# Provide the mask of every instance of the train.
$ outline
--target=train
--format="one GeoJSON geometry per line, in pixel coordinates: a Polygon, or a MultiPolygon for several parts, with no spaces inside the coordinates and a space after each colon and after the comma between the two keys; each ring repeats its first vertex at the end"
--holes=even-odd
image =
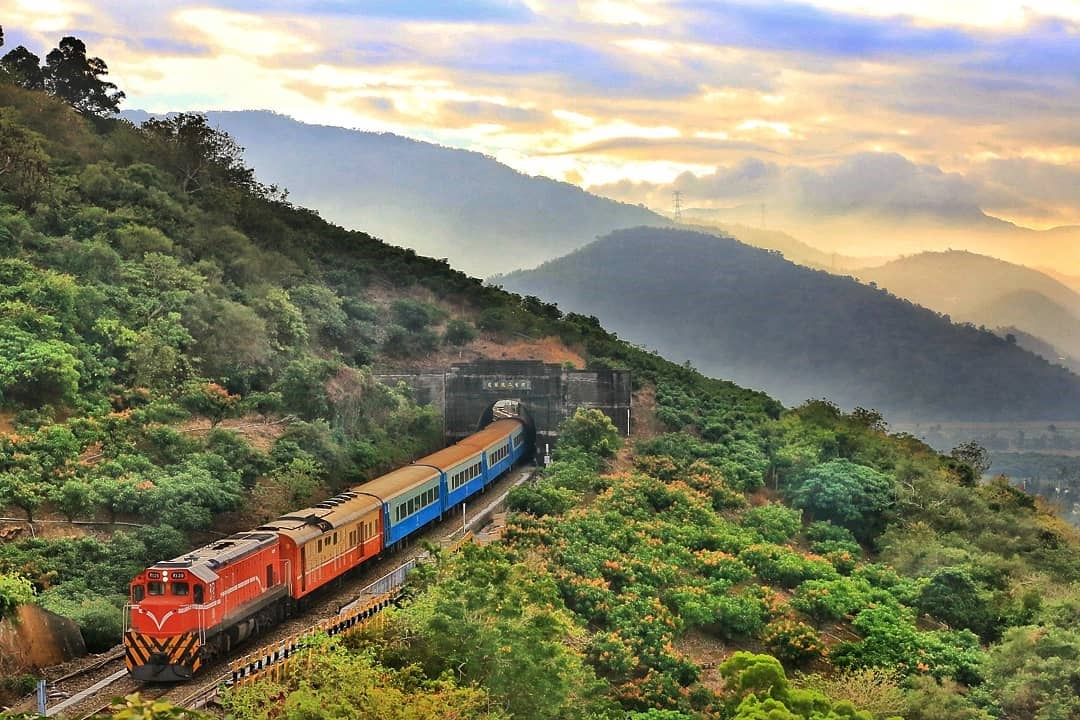
{"type": "Polygon", "coordinates": [[[484,428],[457,443],[312,506],[289,513],[255,529],[234,534],[173,559],[152,565],[132,579],[123,635],[128,673],[137,680],[147,682],[180,682],[191,678],[209,661],[296,612],[309,595],[402,542],[481,491],[531,451],[531,428],[519,417],[497,417],[484,428]]]}

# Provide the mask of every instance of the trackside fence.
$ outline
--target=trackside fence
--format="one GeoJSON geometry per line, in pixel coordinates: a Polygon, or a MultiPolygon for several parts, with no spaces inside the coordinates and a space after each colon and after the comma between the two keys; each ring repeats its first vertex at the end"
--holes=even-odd
{"type": "MultiPolygon", "coordinates": [[[[408,573],[419,564],[431,560],[426,553],[408,561],[394,570],[365,587],[354,600],[343,606],[336,615],[317,622],[297,634],[265,646],[231,663],[231,675],[226,677],[224,685],[232,687],[241,687],[265,679],[282,680],[297,660],[297,656],[302,649],[304,639],[319,634],[331,636],[348,635],[383,621],[382,610],[394,604],[403,595],[408,573]]],[[[445,551],[453,552],[474,538],[471,530],[443,547],[445,551]]]]}

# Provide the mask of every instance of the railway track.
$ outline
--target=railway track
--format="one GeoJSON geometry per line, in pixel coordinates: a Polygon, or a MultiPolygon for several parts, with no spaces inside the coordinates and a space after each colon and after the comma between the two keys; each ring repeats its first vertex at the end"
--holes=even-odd
{"type": "MultiPolygon", "coordinates": [[[[463,515],[449,515],[395,552],[373,562],[366,563],[356,575],[344,579],[319,597],[304,614],[281,623],[230,655],[207,663],[198,677],[184,683],[168,684],[143,684],[129,677],[124,666],[124,651],[121,645],[97,659],[51,681],[50,697],[60,694],[65,699],[49,707],[47,716],[85,719],[103,716],[107,712],[113,699],[137,692],[145,699],[162,699],[185,708],[200,708],[216,699],[218,686],[232,677],[231,668],[232,662],[259,647],[274,644],[301,633],[320,619],[332,617],[357,600],[373,579],[382,578],[403,564],[422,555],[424,551],[419,541],[439,542],[454,533],[484,524],[502,503],[511,488],[526,481],[534,472],[534,467],[526,466],[510,473],[473,498],[463,515]]],[[[29,700],[11,709],[24,712],[35,710],[33,701],[29,700]]]]}

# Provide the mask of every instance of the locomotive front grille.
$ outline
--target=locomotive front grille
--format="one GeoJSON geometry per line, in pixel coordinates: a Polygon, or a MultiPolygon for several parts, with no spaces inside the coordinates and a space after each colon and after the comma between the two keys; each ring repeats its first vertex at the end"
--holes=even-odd
{"type": "Polygon", "coordinates": [[[201,665],[201,646],[197,633],[185,633],[167,637],[155,638],[133,631],[127,631],[124,636],[126,666],[130,675],[139,680],[155,682],[175,682],[190,679],[201,665]]]}

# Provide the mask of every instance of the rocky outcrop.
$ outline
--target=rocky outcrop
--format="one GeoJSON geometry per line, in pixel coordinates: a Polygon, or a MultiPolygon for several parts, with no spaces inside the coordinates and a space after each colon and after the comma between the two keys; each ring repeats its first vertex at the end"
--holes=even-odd
{"type": "Polygon", "coordinates": [[[21,605],[14,616],[0,620],[0,675],[26,673],[41,668],[62,663],[86,654],[86,647],[77,624],[73,621],[32,604],[21,605]]]}

